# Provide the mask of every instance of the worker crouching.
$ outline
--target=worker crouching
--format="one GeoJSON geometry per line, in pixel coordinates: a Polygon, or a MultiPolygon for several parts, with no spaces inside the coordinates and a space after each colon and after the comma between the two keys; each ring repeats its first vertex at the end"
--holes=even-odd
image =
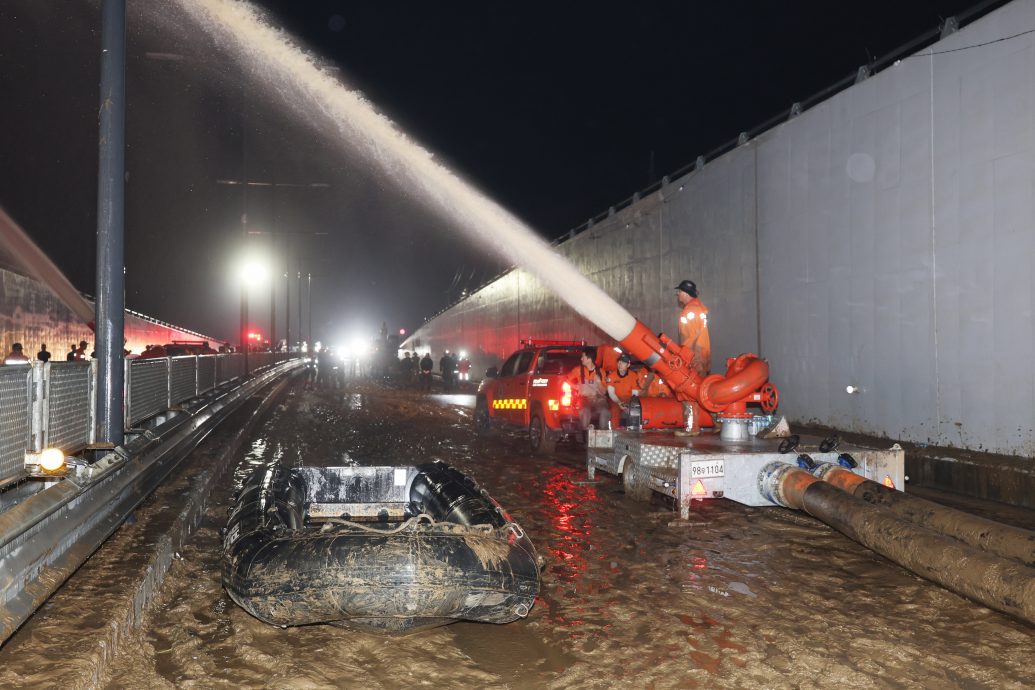
{"type": "Polygon", "coordinates": [[[623,353],[618,358],[615,370],[607,373],[605,378],[610,411],[611,428],[616,428],[627,425],[629,405],[633,397],[638,396],[645,384],[644,375],[631,371],[631,356],[623,353]]]}

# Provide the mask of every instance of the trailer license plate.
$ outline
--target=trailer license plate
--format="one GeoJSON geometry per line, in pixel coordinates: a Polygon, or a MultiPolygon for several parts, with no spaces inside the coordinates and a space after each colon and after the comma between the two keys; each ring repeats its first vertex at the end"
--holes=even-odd
{"type": "Polygon", "coordinates": [[[724,459],[715,459],[717,460],[699,461],[691,462],[690,470],[692,479],[699,479],[724,477],[724,459]]]}

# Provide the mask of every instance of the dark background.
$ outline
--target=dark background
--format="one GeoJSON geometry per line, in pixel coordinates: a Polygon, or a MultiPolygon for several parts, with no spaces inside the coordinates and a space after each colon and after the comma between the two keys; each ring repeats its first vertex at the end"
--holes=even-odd
{"type": "MultiPolygon", "coordinates": [[[[849,3],[812,1],[703,3],[683,1],[583,2],[260,0],[270,22],[283,28],[420,142],[548,238],[556,237],[683,165],[973,5],[969,0],[849,3]]],[[[313,274],[313,336],[324,341],[375,333],[382,323],[407,330],[506,268],[464,241],[295,117],[269,91],[168,2],[130,0],[127,159],[127,307],[222,338],[235,338],[239,294],[229,269],[242,244],[242,212],[252,239],[277,257],[277,273],[313,274]],[[241,188],[216,181],[246,179],[292,185],[328,185],[241,188]]],[[[99,47],[99,1],[1,0],[0,13],[0,202],[82,291],[94,293],[99,47]]],[[[269,287],[252,299],[257,328],[268,334],[269,287]]],[[[277,278],[279,337],[284,337],[284,278],[277,278]]],[[[292,330],[297,334],[297,291],[291,283],[292,330]]]]}

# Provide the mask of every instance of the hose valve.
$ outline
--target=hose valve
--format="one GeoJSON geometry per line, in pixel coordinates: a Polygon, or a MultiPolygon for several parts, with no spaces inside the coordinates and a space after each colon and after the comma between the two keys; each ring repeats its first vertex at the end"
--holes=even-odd
{"type": "Polygon", "coordinates": [[[807,454],[803,453],[798,455],[797,460],[797,466],[802,469],[811,472],[817,468],[817,464],[813,458],[807,454]]]}
{"type": "Polygon", "coordinates": [[[839,453],[837,460],[838,464],[842,467],[849,470],[853,470],[858,467],[858,463],[849,453],[839,453]]]}

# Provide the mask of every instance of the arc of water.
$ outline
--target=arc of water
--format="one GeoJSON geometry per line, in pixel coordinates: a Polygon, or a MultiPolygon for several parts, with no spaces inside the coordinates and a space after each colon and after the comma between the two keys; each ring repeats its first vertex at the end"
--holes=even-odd
{"type": "Polygon", "coordinates": [[[260,73],[282,97],[290,98],[293,107],[322,115],[337,128],[340,141],[380,170],[402,190],[416,192],[419,199],[483,246],[531,273],[580,314],[620,342],[637,324],[631,315],[532,231],[527,225],[434,159],[433,155],[406,136],[367,101],[321,69],[286,34],[271,27],[252,6],[240,0],[176,0],[179,4],[204,30],[231,47],[235,57],[260,73]]]}

